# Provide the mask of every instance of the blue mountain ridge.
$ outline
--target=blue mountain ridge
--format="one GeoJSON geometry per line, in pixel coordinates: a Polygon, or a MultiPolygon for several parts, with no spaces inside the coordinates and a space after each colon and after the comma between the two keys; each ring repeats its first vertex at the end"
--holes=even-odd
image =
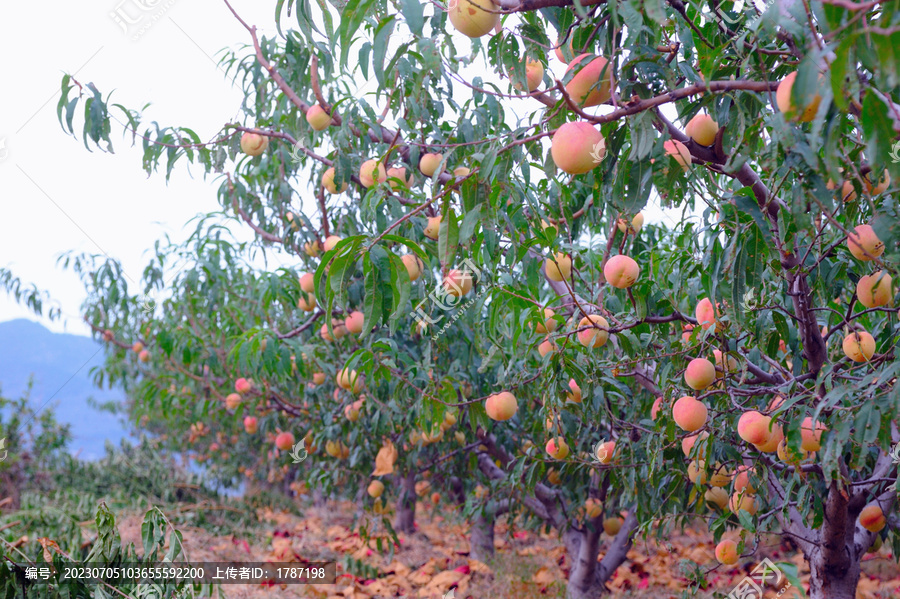
{"type": "Polygon", "coordinates": [[[34,382],[29,401],[32,408],[53,409],[58,421],[70,424],[73,437],[68,448],[71,453],[83,459],[92,460],[103,457],[105,440],[109,440],[118,446],[121,439],[128,436],[127,429],[116,415],[97,410],[88,404],[89,397],[100,403],[125,400],[122,389],[99,389],[93,385],[90,373],[92,368],[104,364],[104,348],[101,344],[86,336],[52,332],[39,323],[25,319],[16,319],[0,323],[0,394],[11,399],[18,399],[27,389],[29,378],[33,375],[34,382]]]}

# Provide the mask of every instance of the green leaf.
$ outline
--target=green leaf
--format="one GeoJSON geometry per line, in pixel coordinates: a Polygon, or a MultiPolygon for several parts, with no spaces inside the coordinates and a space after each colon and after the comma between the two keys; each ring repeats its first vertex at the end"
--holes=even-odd
{"type": "Polygon", "coordinates": [[[417,0],[400,0],[401,10],[407,25],[414,34],[418,35],[422,35],[422,31],[424,23],[424,3],[417,0]]]}

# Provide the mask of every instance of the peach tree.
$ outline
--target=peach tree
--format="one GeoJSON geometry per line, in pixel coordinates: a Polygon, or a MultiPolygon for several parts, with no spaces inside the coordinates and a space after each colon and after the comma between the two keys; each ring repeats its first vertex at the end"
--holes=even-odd
{"type": "MultiPolygon", "coordinates": [[[[179,450],[192,446],[225,480],[250,475],[357,498],[364,531],[390,547],[395,530],[413,531],[417,498],[465,504],[474,556],[491,553],[494,518],[508,512],[558,531],[566,548],[569,598],[598,596],[637,536],[705,518],[717,541],[717,560],[726,567],[758,554],[761,533],[779,534],[802,550],[811,571],[811,598],[853,598],[864,552],[886,540],[900,551],[895,525],[897,416],[894,288],[898,251],[896,183],[900,178],[899,2],[786,1],[766,5],[648,0],[452,0],[447,5],[410,0],[276,3],[277,35],[263,36],[226,2],[220,11],[245,26],[249,47],[226,55],[222,63],[247,92],[240,120],[226,123],[207,143],[191,128],[146,126],[141,112],[110,103],[95,86],[64,76],[58,112],[62,127],[74,136],[76,110],[83,106],[83,141],[110,151],[114,119],[141,144],[148,174],[187,161],[217,181],[220,212],[206,216],[186,243],[158,247],[138,289],[129,286],[118,263],[93,257],[70,257],[89,288],[85,319],[116,349],[99,377],[128,385],[134,416],[168,435],[179,450]],[[239,227],[255,236],[250,244],[231,236],[239,227]]],[[[690,577],[700,586],[711,564],[699,564],[690,577]]]]}

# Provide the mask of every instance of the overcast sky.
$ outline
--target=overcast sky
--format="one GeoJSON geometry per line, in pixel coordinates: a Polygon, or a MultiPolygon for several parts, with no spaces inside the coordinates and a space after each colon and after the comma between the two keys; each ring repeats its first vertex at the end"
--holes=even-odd
{"type": "MultiPolygon", "coordinates": [[[[218,210],[214,180],[192,179],[182,160],[167,187],[163,175],[146,176],[141,167],[141,153],[115,124],[111,135],[116,153],[88,152],[80,140],[64,134],[55,114],[62,74],[68,72],[84,83],[93,82],[105,95],[114,91],[113,101],[135,109],[151,101],[143,121],[191,127],[206,141],[237,116],[243,95],[216,66],[220,50],[250,42],[248,35],[220,0],[93,0],[89,3],[53,2],[4,2],[0,8],[0,63],[5,89],[0,98],[0,195],[3,211],[0,232],[0,264],[25,281],[49,292],[61,305],[64,318],[55,322],[40,320],[53,331],[88,334],[79,314],[85,292],[76,275],[57,266],[57,259],[66,251],[103,253],[121,261],[129,277],[137,283],[154,242],[167,234],[179,242],[190,232],[184,225],[197,214],[218,210]]],[[[274,34],[274,1],[235,0],[231,3],[244,19],[265,34],[274,34]]],[[[5,295],[0,293],[0,321],[18,318],[40,319],[5,295]]],[[[645,210],[648,223],[661,219],[660,210],[645,210]]],[[[550,63],[556,77],[562,77],[564,67],[553,58],[550,63]]],[[[468,42],[461,37],[457,47],[464,48],[468,42]]]]}

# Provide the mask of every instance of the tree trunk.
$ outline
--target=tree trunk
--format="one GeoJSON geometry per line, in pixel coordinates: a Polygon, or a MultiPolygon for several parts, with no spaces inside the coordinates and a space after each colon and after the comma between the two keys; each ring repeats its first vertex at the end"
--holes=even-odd
{"type": "Polygon", "coordinates": [[[486,562],[494,555],[494,531],[495,517],[491,506],[486,506],[477,516],[470,526],[470,558],[482,562],[486,562]]]}
{"type": "Polygon", "coordinates": [[[857,587],[860,575],[860,561],[856,559],[852,560],[848,567],[844,569],[838,569],[827,565],[820,551],[809,560],[811,570],[809,599],[855,599],[857,587]]]}
{"type": "Polygon", "coordinates": [[[634,533],[637,527],[635,508],[632,507],[619,532],[613,540],[602,560],[597,562],[603,516],[594,519],[586,530],[568,529],[564,535],[564,541],[571,564],[566,593],[566,599],[596,599],[607,592],[605,583],[625,560],[628,551],[631,547],[634,533]]]}
{"type": "Polygon", "coordinates": [[[393,526],[396,531],[410,534],[415,532],[415,514],[416,504],[415,481],[415,472],[412,471],[400,480],[401,488],[397,503],[397,512],[393,526]]]}

